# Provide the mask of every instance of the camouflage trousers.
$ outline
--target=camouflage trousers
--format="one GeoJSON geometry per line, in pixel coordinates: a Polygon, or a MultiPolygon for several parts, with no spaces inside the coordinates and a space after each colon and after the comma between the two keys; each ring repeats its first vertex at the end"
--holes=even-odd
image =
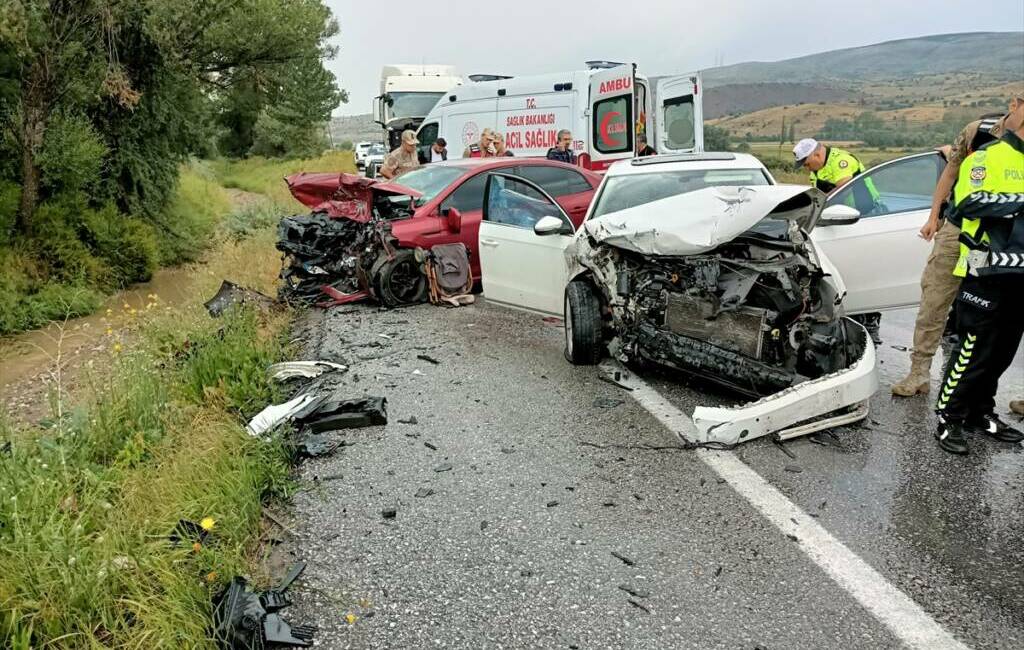
{"type": "Polygon", "coordinates": [[[951,274],[959,257],[959,228],[945,221],[934,237],[932,250],[921,277],[921,286],[922,294],[913,337],[912,360],[929,365],[940,343],[951,304],[962,279],[951,274]]]}

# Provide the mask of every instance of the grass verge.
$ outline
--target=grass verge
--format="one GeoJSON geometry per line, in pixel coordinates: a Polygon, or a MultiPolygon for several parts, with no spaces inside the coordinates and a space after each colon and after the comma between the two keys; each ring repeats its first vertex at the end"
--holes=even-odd
{"type": "Polygon", "coordinates": [[[265,376],[265,366],[282,358],[287,316],[237,311],[220,320],[209,319],[200,303],[227,274],[243,284],[268,291],[274,285],[277,262],[269,232],[246,239],[224,241],[204,266],[196,266],[195,301],[164,309],[156,296],[123,330],[109,332],[103,344],[114,360],[111,372],[90,377],[75,405],[55,399],[53,419],[43,426],[15,430],[0,424],[0,545],[0,646],[14,648],[157,648],[214,647],[208,639],[211,595],[235,574],[246,573],[263,499],[286,490],[288,469],[282,445],[250,438],[241,427],[244,419],[278,397],[265,376]],[[208,516],[214,520],[212,540],[194,549],[190,541],[173,548],[167,538],[180,518],[199,521],[208,516]]]}
{"type": "MultiPolygon", "coordinates": [[[[201,306],[225,278],[268,294],[274,292],[279,262],[272,229],[281,211],[259,203],[219,220],[217,243],[191,271],[190,301],[166,307],[155,294],[146,305],[111,319],[100,344],[110,363],[98,363],[73,398],[63,398],[58,385],[52,397],[53,418],[41,425],[16,428],[0,419],[0,647],[24,650],[31,648],[214,648],[210,635],[211,598],[233,575],[256,573],[253,563],[262,502],[289,489],[287,454],[279,440],[254,440],[243,431],[244,420],[279,396],[265,377],[265,366],[286,356],[287,315],[240,311],[214,321],[201,306]],[[199,522],[207,517],[214,522],[211,537],[197,548],[189,541],[174,547],[167,538],[181,518],[199,522]]],[[[218,164],[219,171],[245,181],[248,191],[265,192],[280,185],[281,162],[218,164]]],[[[321,165],[345,169],[344,161],[318,160],[321,165]]],[[[198,179],[194,187],[210,189],[211,177],[198,179]]],[[[206,198],[222,208],[216,191],[206,198]]],[[[309,168],[303,162],[292,162],[288,167],[309,168]]]]}

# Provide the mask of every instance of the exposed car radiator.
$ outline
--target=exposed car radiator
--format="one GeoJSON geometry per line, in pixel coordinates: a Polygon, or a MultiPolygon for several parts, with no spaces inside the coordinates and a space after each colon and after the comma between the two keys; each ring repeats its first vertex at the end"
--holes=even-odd
{"type": "Polygon", "coordinates": [[[753,359],[761,360],[764,327],[767,317],[767,310],[750,307],[741,307],[735,310],[720,313],[711,319],[711,311],[712,306],[709,302],[685,294],[668,293],[664,319],[664,327],[674,333],[710,343],[718,347],[735,351],[753,359]]]}
{"type": "Polygon", "coordinates": [[[708,343],[657,328],[648,323],[641,323],[638,328],[636,339],[637,350],[643,358],[701,376],[707,379],[751,396],[764,396],[789,387],[797,379],[794,374],[708,343]]]}

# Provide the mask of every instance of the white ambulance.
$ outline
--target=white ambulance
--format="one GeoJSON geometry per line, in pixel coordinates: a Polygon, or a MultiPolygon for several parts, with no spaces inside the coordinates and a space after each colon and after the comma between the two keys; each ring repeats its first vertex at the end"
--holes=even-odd
{"type": "Polygon", "coordinates": [[[507,149],[517,156],[543,156],[556,144],[558,130],[569,129],[574,137],[573,147],[581,167],[597,171],[604,170],[616,160],[633,157],[638,133],[646,133],[649,143],[659,154],[703,151],[702,85],[699,73],[658,78],[652,89],[652,81],[636,72],[636,65],[594,61],[583,71],[516,77],[486,77],[452,89],[438,100],[419,128],[418,138],[424,150],[440,136],[446,140],[450,159],[460,158],[469,144],[478,142],[482,131],[487,127],[504,135],[507,149]]]}

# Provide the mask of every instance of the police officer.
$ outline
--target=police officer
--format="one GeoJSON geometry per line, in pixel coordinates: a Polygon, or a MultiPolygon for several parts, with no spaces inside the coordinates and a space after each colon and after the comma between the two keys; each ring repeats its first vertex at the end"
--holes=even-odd
{"type": "Polygon", "coordinates": [[[960,256],[953,274],[963,278],[956,295],[957,327],[961,347],[958,354],[950,357],[936,407],[939,418],[936,436],[941,449],[954,454],[967,454],[966,433],[980,433],[1001,441],[1015,443],[1024,440],[1024,434],[1003,423],[994,412],[994,397],[1000,376],[1010,365],[1024,333],[1024,174],[1024,125],[1017,125],[999,139],[984,146],[966,158],[960,166],[950,217],[961,222],[960,256]]]}
{"type": "Polygon", "coordinates": [[[1024,121],[1024,94],[1012,98],[1006,115],[988,115],[970,123],[960,132],[946,156],[947,163],[934,191],[928,222],[921,228],[920,236],[927,241],[935,241],[921,277],[922,295],[915,324],[910,370],[907,376],[892,386],[892,394],[900,396],[911,396],[929,392],[932,359],[943,337],[943,328],[961,280],[951,273],[959,257],[959,225],[943,218],[943,212],[958,177],[962,161],[982,146],[999,138],[1007,129],[1011,130],[1024,121]]]}
{"type": "MultiPolygon", "coordinates": [[[[865,170],[863,164],[851,153],[842,149],[823,145],[813,138],[804,138],[795,145],[793,152],[796,159],[794,169],[806,168],[810,173],[810,184],[827,194],[845,185],[865,170]]],[[[880,209],[879,194],[869,178],[865,182],[855,187],[853,192],[854,206],[863,214],[869,214],[880,209]]],[[[879,330],[881,313],[875,312],[859,315],[854,319],[864,325],[876,345],[881,345],[879,330]]]]}

